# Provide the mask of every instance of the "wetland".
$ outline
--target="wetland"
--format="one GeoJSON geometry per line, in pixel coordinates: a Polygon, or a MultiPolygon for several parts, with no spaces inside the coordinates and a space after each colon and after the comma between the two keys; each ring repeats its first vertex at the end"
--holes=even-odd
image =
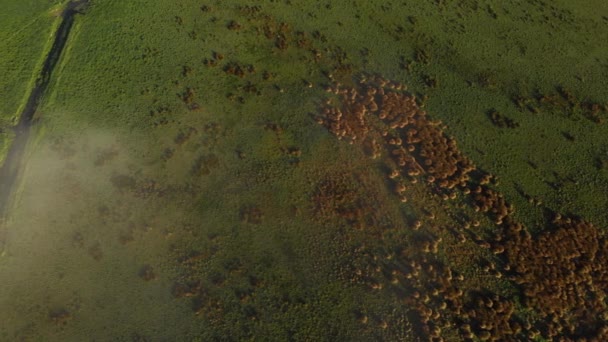
{"type": "Polygon", "coordinates": [[[3,154],[0,176],[0,279],[4,287],[0,294],[0,340],[45,341],[117,340],[122,341],[490,341],[607,340],[607,273],[608,139],[608,48],[599,43],[608,39],[608,6],[600,1],[357,1],[342,2],[271,0],[262,1],[56,0],[42,4],[10,1],[0,19],[0,43],[7,53],[0,56],[0,140],[3,154]]]}

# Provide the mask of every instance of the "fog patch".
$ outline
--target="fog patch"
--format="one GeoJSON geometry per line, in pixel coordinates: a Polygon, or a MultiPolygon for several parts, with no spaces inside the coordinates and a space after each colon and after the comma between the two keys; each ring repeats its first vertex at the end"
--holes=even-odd
{"type": "Polygon", "coordinates": [[[180,207],[163,198],[155,181],[145,175],[142,159],[132,154],[128,138],[109,131],[91,129],[72,134],[43,136],[24,160],[25,165],[20,182],[15,188],[14,205],[0,233],[4,244],[4,252],[0,258],[0,280],[3,285],[0,298],[0,319],[3,323],[0,334],[4,338],[41,340],[51,336],[74,340],[87,340],[92,332],[100,333],[98,328],[114,321],[124,322],[110,329],[115,336],[128,336],[133,333],[127,326],[153,327],[162,325],[163,317],[173,310],[172,315],[179,315],[180,307],[175,305],[168,290],[170,280],[174,275],[166,263],[168,246],[184,215],[180,207]]]}

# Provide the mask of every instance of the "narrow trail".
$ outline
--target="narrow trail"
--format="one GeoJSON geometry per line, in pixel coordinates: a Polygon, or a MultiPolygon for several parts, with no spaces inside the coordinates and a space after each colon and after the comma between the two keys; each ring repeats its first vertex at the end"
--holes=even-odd
{"type": "MultiPolygon", "coordinates": [[[[55,33],[55,39],[51,48],[45,60],[40,74],[37,78],[34,88],[32,88],[25,106],[19,117],[19,122],[13,129],[15,134],[15,138],[11,145],[4,163],[0,169],[0,224],[6,219],[14,190],[15,183],[22,168],[22,160],[29,138],[34,116],[48,86],[54,69],[59,59],[67,41],[74,22],[74,15],[82,13],[83,8],[88,4],[89,0],[71,0],[66,6],[62,16],[62,21],[55,33]]],[[[0,252],[2,251],[4,243],[4,236],[2,227],[0,227],[0,252]]]]}

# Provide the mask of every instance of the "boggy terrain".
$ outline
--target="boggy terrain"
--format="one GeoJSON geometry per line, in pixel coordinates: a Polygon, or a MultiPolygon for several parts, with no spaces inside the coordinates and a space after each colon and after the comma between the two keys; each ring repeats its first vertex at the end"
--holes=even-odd
{"type": "Polygon", "coordinates": [[[286,1],[90,1],[85,16],[74,16],[73,26],[38,109],[6,220],[1,227],[0,278],[3,282],[0,340],[284,340],[320,341],[605,340],[605,249],[607,172],[606,96],[603,92],[608,52],[589,37],[608,37],[606,5],[599,2],[433,1],[323,3],[286,1]]]}
{"type": "MultiPolygon", "coordinates": [[[[608,327],[601,317],[606,315],[607,272],[603,270],[608,242],[601,231],[589,222],[555,213],[538,236],[532,237],[528,229],[513,217],[514,207],[506,202],[502,194],[488,185],[495,181],[495,176],[479,171],[458,149],[455,140],[444,134],[440,121],[431,121],[419,106],[414,95],[407,93],[404,85],[378,77],[364,75],[357,80],[355,86],[344,86],[337,82],[327,88],[327,92],[337,95],[337,99],[328,99],[317,122],[325,126],[340,140],[345,139],[366,149],[372,158],[384,158],[387,179],[403,203],[408,201],[408,187],[421,181],[426,183],[430,193],[448,202],[464,197],[460,202],[474,209],[470,218],[457,212],[446,217],[435,230],[436,237],[418,220],[406,228],[430,235],[421,244],[423,252],[429,254],[420,263],[402,250],[384,265],[382,272],[395,288],[406,289],[406,302],[419,321],[416,325],[420,338],[442,339],[442,331],[457,329],[463,339],[476,337],[482,340],[519,340],[539,338],[577,340],[602,340],[608,338],[608,327]],[[480,247],[488,250],[495,256],[485,257],[480,252],[475,263],[462,261],[460,267],[476,267],[489,276],[506,279],[518,296],[510,298],[499,295],[492,286],[466,286],[453,281],[455,274],[461,282],[466,279],[435,256],[444,245],[443,236],[450,233],[457,236],[456,244],[466,242],[468,238],[480,247]],[[487,238],[469,230],[480,225],[479,215],[496,227],[487,238]],[[429,282],[411,281],[413,272],[418,277],[421,270],[429,282]],[[531,309],[536,318],[525,317],[531,309]]],[[[355,206],[346,218],[372,216],[376,208],[350,200],[355,206]]],[[[432,221],[443,214],[421,207],[432,221]]],[[[333,191],[334,197],[343,198],[341,191],[333,191]]],[[[380,286],[372,281],[371,287],[380,286]]]]}

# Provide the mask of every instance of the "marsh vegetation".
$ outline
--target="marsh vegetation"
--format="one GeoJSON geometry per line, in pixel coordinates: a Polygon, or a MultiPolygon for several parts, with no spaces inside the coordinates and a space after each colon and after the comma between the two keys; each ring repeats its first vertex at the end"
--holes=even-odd
{"type": "Polygon", "coordinates": [[[17,120],[41,75],[46,75],[18,165],[0,232],[0,266],[1,340],[185,340],[412,341],[606,339],[606,280],[605,264],[608,191],[605,81],[608,77],[608,50],[597,43],[608,39],[608,7],[600,1],[361,1],[341,2],[293,1],[89,1],[84,15],[73,15],[68,36],[60,34],[67,2],[59,1],[39,5],[10,1],[1,24],[2,58],[0,141],[5,152],[18,143],[17,120]],[[53,49],[55,38],[66,37],[60,54],[53,49]]]}

